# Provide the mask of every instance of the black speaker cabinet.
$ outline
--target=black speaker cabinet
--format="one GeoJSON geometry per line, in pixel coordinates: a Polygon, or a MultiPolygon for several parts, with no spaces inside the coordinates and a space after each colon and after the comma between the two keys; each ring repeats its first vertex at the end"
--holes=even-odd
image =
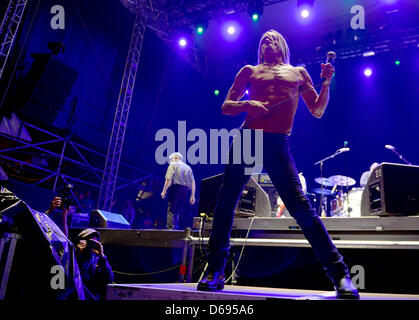
{"type": "Polygon", "coordinates": [[[19,88],[19,93],[16,104],[20,110],[18,113],[21,118],[26,120],[36,120],[42,123],[50,125],[54,122],[60,111],[63,107],[77,77],[78,73],[77,71],[67,66],[49,54],[43,53],[32,53],[34,61],[24,81],[19,88]]]}
{"type": "MultiPolygon", "coordinates": [[[[252,176],[244,188],[235,208],[235,215],[239,217],[245,217],[258,216],[271,217],[271,206],[268,194],[261,187],[252,176]]],[[[218,194],[223,178],[223,174],[219,174],[214,176],[202,179],[201,184],[199,206],[199,213],[204,213],[209,216],[213,216],[218,194]]]]}
{"type": "Polygon", "coordinates": [[[419,215],[419,166],[406,165],[391,163],[382,163],[373,170],[362,195],[361,206],[361,216],[398,216],[419,215]]]}

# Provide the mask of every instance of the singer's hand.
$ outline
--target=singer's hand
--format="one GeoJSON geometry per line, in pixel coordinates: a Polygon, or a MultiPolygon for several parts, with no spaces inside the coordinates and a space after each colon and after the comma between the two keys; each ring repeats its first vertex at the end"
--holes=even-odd
{"type": "Polygon", "coordinates": [[[246,106],[246,110],[247,112],[252,118],[260,116],[266,115],[270,112],[269,111],[266,107],[268,104],[268,102],[262,102],[254,100],[248,100],[246,106]]]}
{"type": "Polygon", "coordinates": [[[322,62],[321,67],[321,72],[320,76],[323,80],[323,78],[327,79],[323,82],[327,84],[330,84],[330,82],[335,72],[335,68],[330,63],[324,64],[322,62]]]}

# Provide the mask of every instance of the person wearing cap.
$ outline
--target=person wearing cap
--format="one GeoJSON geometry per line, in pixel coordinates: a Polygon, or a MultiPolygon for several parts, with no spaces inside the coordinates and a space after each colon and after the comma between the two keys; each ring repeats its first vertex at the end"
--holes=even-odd
{"type": "Polygon", "coordinates": [[[103,247],[100,241],[100,233],[94,229],[88,228],[78,234],[76,248],[76,257],[85,289],[87,299],[100,300],[104,300],[106,296],[106,292],[107,284],[112,283],[114,279],[114,275],[111,267],[104,253],[103,247]]]}

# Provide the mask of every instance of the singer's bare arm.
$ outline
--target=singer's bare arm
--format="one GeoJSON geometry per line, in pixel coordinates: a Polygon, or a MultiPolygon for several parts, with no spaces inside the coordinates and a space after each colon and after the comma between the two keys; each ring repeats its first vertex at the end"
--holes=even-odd
{"type": "Polygon", "coordinates": [[[268,113],[268,111],[264,105],[267,104],[256,100],[247,100],[239,101],[243,96],[250,78],[254,72],[255,66],[247,65],[238,72],[232,85],[222,106],[222,110],[223,114],[233,116],[237,115],[243,112],[247,112],[253,116],[262,115],[268,113]]]}
{"type": "Polygon", "coordinates": [[[303,99],[306,104],[312,115],[318,118],[322,117],[329,101],[329,90],[332,77],[335,71],[334,67],[329,63],[320,65],[322,70],[320,77],[327,79],[322,83],[322,87],[319,95],[314,88],[312,80],[305,68],[301,67],[296,68],[300,71],[300,73],[303,79],[303,82],[301,86],[301,94],[303,99]]]}

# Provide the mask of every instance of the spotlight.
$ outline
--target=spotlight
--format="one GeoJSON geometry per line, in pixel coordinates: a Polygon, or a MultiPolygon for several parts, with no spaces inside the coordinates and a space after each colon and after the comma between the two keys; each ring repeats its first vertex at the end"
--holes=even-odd
{"type": "Polygon", "coordinates": [[[222,34],[224,39],[229,42],[233,42],[237,40],[238,39],[240,35],[242,30],[242,26],[236,21],[235,20],[231,20],[225,22],[222,27],[222,34]]]}
{"type": "Polygon", "coordinates": [[[401,60],[396,60],[395,63],[396,66],[399,66],[401,62],[399,61],[401,60]]]}
{"type": "Polygon", "coordinates": [[[220,92],[217,88],[215,91],[214,89],[214,95],[218,96],[220,92]]]}
{"type": "Polygon", "coordinates": [[[185,48],[187,45],[187,40],[184,38],[180,38],[178,42],[178,43],[180,47],[185,48]]]}
{"type": "Polygon", "coordinates": [[[298,0],[297,3],[297,7],[300,13],[301,17],[306,18],[308,18],[312,9],[314,2],[314,0],[298,0]]]}
{"type": "Polygon", "coordinates": [[[368,67],[369,68],[365,68],[364,70],[364,74],[366,77],[370,77],[372,74],[372,69],[368,67]]]}
{"type": "Polygon", "coordinates": [[[178,46],[179,48],[184,49],[189,46],[189,45],[190,40],[191,42],[192,30],[191,26],[179,26],[181,27],[177,27],[170,30],[169,31],[170,38],[172,39],[174,45],[178,46]]]}
{"type": "Polygon", "coordinates": [[[253,21],[257,22],[262,15],[264,6],[262,0],[249,0],[247,7],[248,14],[251,16],[253,21]]]}
{"type": "Polygon", "coordinates": [[[300,13],[303,18],[307,18],[308,17],[310,13],[309,10],[305,9],[303,9],[300,13]]]}
{"type": "Polygon", "coordinates": [[[194,25],[195,29],[198,34],[202,34],[208,27],[209,21],[208,23],[208,18],[206,14],[200,13],[197,19],[195,20],[194,25]]]}
{"type": "Polygon", "coordinates": [[[233,34],[235,33],[235,28],[233,26],[229,26],[227,30],[228,33],[232,35],[233,34]]]}
{"type": "Polygon", "coordinates": [[[236,30],[235,30],[234,26],[229,26],[227,30],[227,32],[231,35],[233,35],[234,34],[236,30]]]}

